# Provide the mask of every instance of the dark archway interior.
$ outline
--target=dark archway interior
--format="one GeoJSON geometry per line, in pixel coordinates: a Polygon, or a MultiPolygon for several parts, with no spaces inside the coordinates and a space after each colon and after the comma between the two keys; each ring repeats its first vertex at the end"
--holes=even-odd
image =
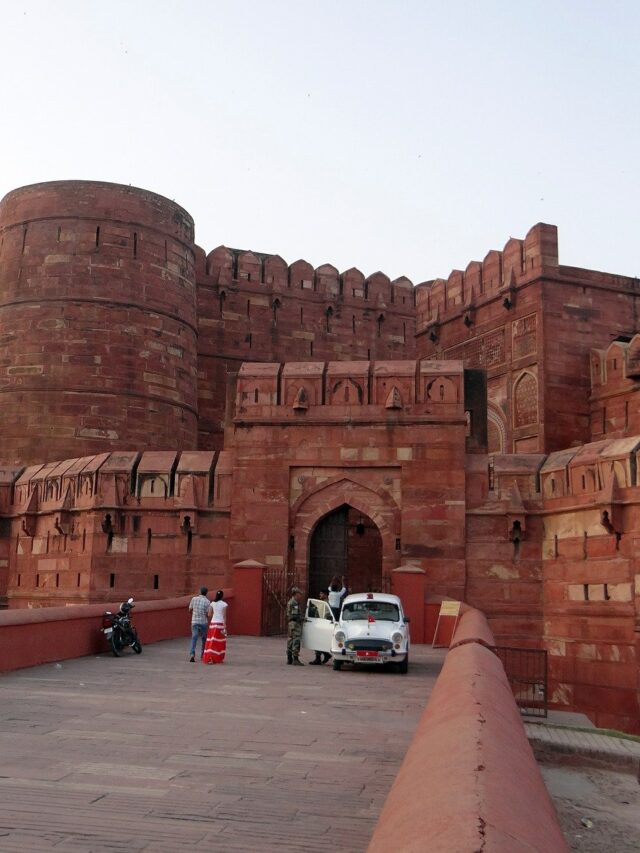
{"type": "Polygon", "coordinates": [[[344,575],[349,592],[382,591],[382,540],[379,530],[370,518],[352,507],[345,504],[324,517],[318,524],[311,538],[309,569],[309,594],[316,597],[321,589],[326,591],[334,574],[344,575]]]}

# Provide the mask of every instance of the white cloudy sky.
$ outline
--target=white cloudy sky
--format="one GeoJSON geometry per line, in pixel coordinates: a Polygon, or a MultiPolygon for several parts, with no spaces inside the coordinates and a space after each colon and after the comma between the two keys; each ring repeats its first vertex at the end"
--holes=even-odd
{"type": "Polygon", "coordinates": [[[559,225],[562,263],[640,276],[640,4],[635,0],[466,0],[152,0],[3,0],[0,4],[0,195],[20,185],[54,179],[81,178],[135,184],[177,200],[195,217],[197,241],[208,251],[220,244],[281,254],[289,263],[302,256],[315,265],[330,261],[341,269],[356,265],[366,274],[379,269],[394,278],[405,273],[415,282],[447,274],[543,221],[559,225]]]}

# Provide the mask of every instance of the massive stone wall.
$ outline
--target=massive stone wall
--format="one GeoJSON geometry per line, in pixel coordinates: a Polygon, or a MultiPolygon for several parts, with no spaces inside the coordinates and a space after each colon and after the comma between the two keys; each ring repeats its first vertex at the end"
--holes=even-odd
{"type": "Polygon", "coordinates": [[[279,256],[230,249],[222,246],[198,258],[199,378],[200,448],[221,448],[226,388],[229,378],[233,379],[243,361],[387,360],[413,358],[415,329],[414,287],[405,277],[392,281],[380,272],[367,276],[354,267],[342,273],[328,263],[315,269],[303,259],[289,265],[279,256]]]}
{"type": "Polygon", "coordinates": [[[549,698],[555,708],[584,711],[597,725],[633,731],[640,730],[639,662],[640,566],[636,555],[640,532],[640,482],[638,478],[639,434],[618,439],[608,439],[544,455],[495,456],[489,491],[483,490],[482,457],[477,457],[475,468],[467,457],[466,550],[465,601],[484,610],[499,645],[547,648],[549,665],[549,698]]]}
{"type": "Polygon", "coordinates": [[[589,350],[594,346],[604,347],[617,336],[633,334],[639,286],[636,279],[563,266],[558,263],[557,229],[552,225],[538,224],[522,240],[510,239],[501,252],[490,251],[482,262],[471,262],[464,272],[455,269],[448,278],[423,283],[416,286],[417,357],[463,359],[466,367],[481,367],[487,370],[489,451],[493,453],[526,453],[547,452],[589,440],[589,350]]]}
{"type": "Polygon", "coordinates": [[[22,471],[4,468],[0,474],[0,504],[10,550],[6,566],[7,584],[0,592],[11,607],[34,607],[108,601],[133,595],[142,599],[163,599],[186,594],[204,583],[221,587],[227,576],[227,541],[229,506],[229,481],[225,473],[224,453],[160,451],[142,453],[131,451],[107,453],[28,467],[22,471]]]}
{"type": "Polygon", "coordinates": [[[549,651],[552,700],[559,705],[583,710],[600,725],[635,730],[640,727],[638,666],[639,662],[640,567],[637,557],[637,545],[640,534],[640,484],[638,473],[639,435],[619,439],[608,439],[550,454],[540,471],[540,486],[544,502],[542,551],[545,612],[544,643],[549,651]]]}
{"type": "Polygon", "coordinates": [[[26,463],[129,447],[197,448],[197,368],[195,264],[192,219],[174,202],[143,190],[99,182],[65,181],[32,185],[9,193],[0,205],[0,389],[3,406],[0,435],[3,461],[26,463]]]}
{"type": "Polygon", "coordinates": [[[616,340],[605,349],[594,349],[591,354],[590,432],[593,439],[610,438],[618,438],[630,434],[640,434],[640,342],[640,334],[629,338],[616,340]]]}
{"type": "Polygon", "coordinates": [[[382,577],[389,579],[391,571],[405,559],[428,566],[431,591],[461,597],[464,586],[464,470],[467,427],[464,410],[463,366],[458,362],[423,363],[405,362],[339,362],[307,364],[244,364],[238,378],[235,419],[228,435],[228,445],[233,451],[233,502],[229,545],[232,562],[247,557],[275,566],[288,566],[302,584],[306,584],[312,533],[320,520],[346,503],[373,521],[382,537],[382,577]]]}
{"type": "Polygon", "coordinates": [[[288,266],[280,257],[219,247],[208,254],[194,244],[194,222],[180,206],[151,192],[121,185],[86,181],[61,181],[28,186],[9,193],[0,203],[0,384],[7,406],[0,433],[4,461],[28,463],[41,460],[43,446],[48,459],[134,446],[222,449],[227,388],[243,360],[379,359],[413,357],[415,322],[413,284],[404,277],[391,282],[382,272],[366,277],[355,267],[342,273],[327,263],[315,269],[302,259],[288,266]]]}
{"type": "Polygon", "coordinates": [[[140,189],[93,182],[59,182],[18,189],[0,203],[0,389],[5,406],[0,431],[4,467],[0,468],[0,602],[20,607],[108,600],[131,593],[145,599],[182,595],[202,583],[228,585],[233,564],[251,558],[307,582],[313,530],[335,510],[348,504],[352,554],[371,552],[366,530],[375,534],[376,554],[386,581],[397,566],[426,572],[427,608],[446,595],[464,600],[486,612],[499,644],[548,648],[553,702],[561,708],[586,710],[597,723],[638,730],[638,582],[640,410],[640,336],[635,336],[637,280],[559,266],[556,228],[542,224],[461,272],[413,288],[410,281],[297,261],[290,265],[277,256],[218,247],[208,255],[194,243],[193,222],[180,206],[140,189]],[[486,371],[488,405],[478,374],[486,371]]]}

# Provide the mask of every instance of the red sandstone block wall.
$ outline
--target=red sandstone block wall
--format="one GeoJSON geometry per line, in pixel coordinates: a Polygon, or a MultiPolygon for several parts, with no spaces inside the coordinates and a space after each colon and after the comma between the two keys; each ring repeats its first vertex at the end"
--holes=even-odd
{"type": "Polygon", "coordinates": [[[586,287],[580,282],[572,283],[561,277],[545,283],[543,294],[544,306],[545,361],[547,380],[545,392],[545,417],[547,421],[548,449],[553,450],[589,440],[591,435],[589,400],[591,383],[589,354],[592,347],[606,346],[616,335],[633,333],[634,294],[627,291],[613,292],[604,284],[598,288],[596,281],[586,287]]]}
{"type": "Polygon", "coordinates": [[[495,297],[480,301],[472,314],[456,309],[449,318],[441,319],[437,326],[419,333],[416,339],[418,354],[426,358],[463,358],[466,367],[486,369],[487,374],[489,451],[493,453],[534,453],[544,450],[544,420],[542,416],[542,388],[545,381],[540,369],[543,344],[540,315],[541,305],[539,282],[523,281],[518,290],[518,297],[511,308],[505,308],[503,300],[495,297]]]}
{"type": "MultiPolygon", "coordinates": [[[[471,263],[464,274],[456,270],[447,278],[419,285],[416,290],[417,314],[417,354],[422,357],[463,358],[467,367],[483,367],[487,370],[489,406],[488,419],[490,453],[516,452],[521,453],[548,451],[589,440],[589,348],[607,345],[617,334],[634,334],[631,321],[637,285],[633,279],[559,266],[555,227],[541,225],[533,227],[524,241],[509,240],[502,253],[489,252],[483,264],[471,263]]],[[[621,412],[615,414],[614,426],[622,423],[621,412]]]]}
{"type": "Polygon", "coordinates": [[[7,332],[0,343],[0,381],[7,411],[0,428],[4,460],[20,463],[99,452],[106,447],[196,447],[197,433],[196,293],[192,220],[184,210],[171,201],[139,189],[98,182],[73,181],[38,184],[11,192],[0,203],[0,303],[7,332]]]}
{"type": "Polygon", "coordinates": [[[219,447],[220,424],[224,417],[224,402],[227,377],[235,374],[243,361],[268,361],[363,360],[413,358],[415,329],[413,287],[406,277],[392,281],[379,272],[367,278],[355,268],[341,274],[331,265],[323,265],[314,270],[306,261],[298,261],[289,266],[280,258],[251,252],[240,252],[220,247],[209,254],[204,275],[198,275],[199,374],[200,434],[201,447],[219,447]]]}
{"type": "Polygon", "coordinates": [[[383,576],[388,578],[403,557],[428,565],[431,589],[460,598],[464,585],[464,470],[465,432],[462,395],[462,375],[456,363],[444,363],[418,368],[414,362],[411,382],[406,373],[406,363],[386,363],[386,372],[376,363],[372,374],[367,362],[333,362],[318,372],[313,365],[303,365],[296,376],[274,364],[246,364],[238,379],[237,410],[232,436],[234,463],[230,547],[231,560],[255,559],[268,565],[294,567],[302,586],[306,584],[311,536],[319,520],[345,503],[372,519],[381,533],[383,576]],[[400,405],[388,397],[385,382],[404,398],[400,405]],[[376,394],[388,401],[383,405],[370,402],[376,394]],[[304,407],[297,406],[301,389],[305,390],[304,407]]]}
{"type": "Polygon", "coordinates": [[[591,379],[590,424],[592,440],[618,438],[640,434],[640,406],[638,402],[638,393],[640,374],[640,336],[634,335],[628,342],[616,341],[612,343],[605,349],[594,349],[591,353],[591,379]]]}
{"type": "Polygon", "coordinates": [[[11,607],[34,607],[107,600],[114,596],[161,599],[190,592],[206,582],[211,588],[225,586],[230,574],[228,551],[228,497],[224,471],[216,471],[217,454],[205,452],[149,452],[142,454],[107,454],[29,468],[16,479],[13,501],[8,502],[4,513],[10,527],[7,582],[3,590],[11,607]]]}
{"type": "Polygon", "coordinates": [[[544,642],[549,651],[550,700],[559,707],[584,711],[597,725],[638,732],[640,725],[640,695],[638,679],[638,645],[634,627],[638,611],[638,576],[637,547],[640,524],[634,457],[637,440],[612,440],[592,444],[550,457],[541,470],[542,489],[545,496],[545,509],[543,538],[544,642]]]}
{"type": "Polygon", "coordinates": [[[528,517],[525,538],[516,546],[509,536],[509,526],[504,514],[472,515],[467,517],[466,564],[467,577],[465,599],[467,603],[482,610],[486,615],[499,644],[540,647],[543,623],[542,566],[540,539],[542,525],[539,520],[528,517]]]}

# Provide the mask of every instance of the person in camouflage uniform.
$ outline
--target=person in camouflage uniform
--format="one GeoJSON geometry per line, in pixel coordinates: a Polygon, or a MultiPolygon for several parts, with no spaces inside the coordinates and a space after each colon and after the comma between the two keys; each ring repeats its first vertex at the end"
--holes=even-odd
{"type": "Polygon", "coordinates": [[[293,587],[291,591],[291,596],[287,604],[287,622],[288,628],[287,651],[287,664],[302,666],[303,664],[299,659],[300,648],[304,615],[301,607],[302,591],[299,587],[293,587]]]}

